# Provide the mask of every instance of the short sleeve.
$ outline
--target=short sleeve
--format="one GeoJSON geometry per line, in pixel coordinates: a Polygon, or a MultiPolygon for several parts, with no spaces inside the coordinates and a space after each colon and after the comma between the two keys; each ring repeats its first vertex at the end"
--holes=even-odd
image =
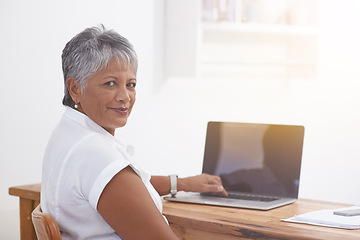
{"type": "Polygon", "coordinates": [[[81,196],[89,201],[90,205],[95,209],[97,209],[97,204],[101,194],[105,187],[115,175],[130,164],[126,151],[121,151],[121,149],[113,143],[96,135],[91,136],[78,145],[71,157],[71,161],[74,167],[73,179],[72,182],[75,183],[75,187],[81,196]]]}

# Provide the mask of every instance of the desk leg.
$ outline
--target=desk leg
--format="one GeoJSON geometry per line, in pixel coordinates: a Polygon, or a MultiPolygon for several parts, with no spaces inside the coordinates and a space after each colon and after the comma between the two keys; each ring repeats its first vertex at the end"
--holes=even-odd
{"type": "Polygon", "coordinates": [[[34,209],[39,203],[38,201],[31,200],[23,198],[20,197],[20,236],[21,240],[37,240],[36,234],[32,223],[31,214],[34,209]]]}

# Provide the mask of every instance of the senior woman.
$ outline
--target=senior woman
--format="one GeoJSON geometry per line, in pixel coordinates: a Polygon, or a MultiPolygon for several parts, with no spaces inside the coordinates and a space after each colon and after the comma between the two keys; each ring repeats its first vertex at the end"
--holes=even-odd
{"type": "MultiPolygon", "coordinates": [[[[132,45],[126,39],[115,32],[102,27],[85,29],[66,44],[62,54],[62,63],[65,92],[63,103],[66,107],[65,113],[51,135],[44,157],[41,196],[41,204],[43,211],[51,214],[59,226],[63,239],[177,239],[162,213],[162,203],[160,195],[169,194],[171,187],[169,176],[150,176],[132,157],[133,151],[114,137],[115,129],[125,126],[135,102],[137,80],[136,75],[138,64],[137,57],[132,45]]],[[[200,192],[211,192],[227,195],[219,177],[204,174],[186,178],[177,178],[177,190],[200,192]]]]}

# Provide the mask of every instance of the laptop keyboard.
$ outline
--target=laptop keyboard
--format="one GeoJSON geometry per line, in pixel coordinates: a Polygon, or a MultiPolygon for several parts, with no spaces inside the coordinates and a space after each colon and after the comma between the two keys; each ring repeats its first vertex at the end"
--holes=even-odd
{"type": "Polygon", "coordinates": [[[249,200],[265,202],[269,202],[274,201],[280,199],[276,197],[264,196],[252,195],[248,194],[233,192],[228,192],[228,198],[238,199],[245,200],[249,200]]]}

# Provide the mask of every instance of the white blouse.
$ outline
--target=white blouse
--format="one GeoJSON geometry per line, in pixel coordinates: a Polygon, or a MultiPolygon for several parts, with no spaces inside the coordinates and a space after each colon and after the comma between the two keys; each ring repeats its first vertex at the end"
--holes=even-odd
{"type": "Polygon", "coordinates": [[[60,122],[54,130],[51,136],[44,156],[43,163],[41,194],[41,206],[43,211],[51,214],[57,223],[62,233],[62,239],[121,239],[110,226],[109,226],[97,211],[97,204],[100,196],[104,188],[116,174],[127,166],[131,166],[134,171],[139,175],[150,194],[159,211],[162,212],[162,202],[159,195],[150,183],[151,176],[132,158],[134,148],[123,145],[113,136],[85,115],[69,107],[68,106],[60,122]]]}

